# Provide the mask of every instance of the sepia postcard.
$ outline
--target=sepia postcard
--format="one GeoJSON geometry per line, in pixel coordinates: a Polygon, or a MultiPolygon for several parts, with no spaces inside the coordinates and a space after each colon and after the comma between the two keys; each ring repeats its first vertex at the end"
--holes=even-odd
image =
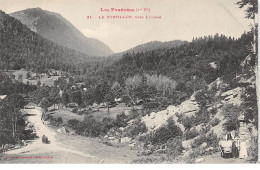
{"type": "Polygon", "coordinates": [[[0,0],[0,164],[151,164],[254,164],[258,162],[258,78],[258,0],[252,0],[0,0]]]}

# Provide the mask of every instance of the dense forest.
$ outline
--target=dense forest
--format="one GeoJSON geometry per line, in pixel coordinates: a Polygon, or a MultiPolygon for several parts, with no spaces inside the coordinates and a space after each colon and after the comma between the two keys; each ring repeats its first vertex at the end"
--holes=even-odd
{"type": "Polygon", "coordinates": [[[0,44],[1,52],[0,56],[1,64],[0,66],[2,70],[7,70],[12,69],[17,70],[23,68],[27,70],[32,70],[36,72],[46,72],[50,68],[54,69],[61,70],[75,74],[79,74],[86,73],[88,68],[89,68],[102,58],[96,57],[90,57],[78,52],[74,50],[59,46],[50,41],[45,39],[41,36],[33,32],[19,21],[12,17],[6,14],[2,11],[0,11],[0,44]]]}
{"type": "Polygon", "coordinates": [[[172,47],[176,47],[181,45],[185,43],[187,43],[187,41],[175,40],[171,41],[167,41],[165,42],[157,41],[153,41],[146,43],[138,45],[130,49],[120,53],[113,54],[108,57],[111,59],[120,59],[124,54],[129,53],[138,53],[143,52],[156,50],[161,49],[171,49],[172,47]]]}
{"type": "Polygon", "coordinates": [[[250,52],[250,43],[253,37],[251,33],[245,33],[240,38],[236,39],[222,35],[209,36],[195,39],[191,42],[168,50],[164,49],[132,54],[128,53],[123,56],[122,59],[116,62],[110,67],[104,69],[103,73],[106,77],[113,76],[112,79],[118,79],[120,76],[125,78],[136,74],[145,73],[161,75],[164,75],[180,82],[186,82],[191,80],[195,75],[198,79],[202,78],[208,83],[220,76],[231,74],[237,69],[239,64],[250,52]],[[217,70],[210,66],[210,62],[216,62],[217,70]]]}
{"type": "MultiPolygon", "coordinates": [[[[161,49],[138,53],[125,53],[122,58],[109,66],[103,68],[99,67],[91,76],[90,71],[84,79],[91,88],[91,81],[94,82],[92,85],[104,82],[111,87],[115,86],[115,82],[120,88],[124,89],[126,96],[132,93],[137,94],[143,93],[152,94],[147,96],[156,96],[162,98],[166,98],[173,104],[177,104],[186,99],[195,91],[201,89],[218,78],[219,77],[232,86],[236,86],[236,77],[241,71],[240,64],[251,51],[251,44],[253,37],[252,31],[243,34],[240,38],[236,39],[222,35],[206,36],[207,37],[194,38],[192,42],[184,44],[178,47],[174,47],[170,49],[161,49]]],[[[253,65],[256,63],[250,63],[253,65]]]]}

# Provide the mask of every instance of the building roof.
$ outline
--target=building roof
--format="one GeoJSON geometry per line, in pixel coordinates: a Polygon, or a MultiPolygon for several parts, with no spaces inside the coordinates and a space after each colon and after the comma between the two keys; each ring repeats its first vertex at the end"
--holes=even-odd
{"type": "Polygon", "coordinates": [[[0,95],[0,99],[2,100],[8,95],[0,95]]]}

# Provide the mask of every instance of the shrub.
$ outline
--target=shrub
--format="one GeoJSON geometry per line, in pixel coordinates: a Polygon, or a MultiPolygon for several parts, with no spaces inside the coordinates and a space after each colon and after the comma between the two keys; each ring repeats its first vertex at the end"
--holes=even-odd
{"type": "Polygon", "coordinates": [[[219,99],[214,95],[216,95],[217,87],[215,83],[211,88],[212,89],[206,88],[202,88],[202,90],[198,91],[195,95],[195,99],[199,104],[201,108],[205,107],[205,106],[213,103],[217,101],[219,99]]]}
{"type": "Polygon", "coordinates": [[[195,116],[191,116],[189,117],[182,115],[177,114],[179,115],[177,115],[178,119],[178,122],[182,124],[186,128],[184,129],[189,129],[194,126],[196,126],[203,123],[208,123],[210,119],[209,113],[205,110],[207,109],[201,109],[200,111],[195,113],[195,116]]]}
{"type": "Polygon", "coordinates": [[[154,110],[160,107],[160,103],[157,101],[153,100],[149,102],[145,102],[143,106],[144,108],[150,110],[154,110]]]}
{"type": "Polygon", "coordinates": [[[206,134],[201,135],[197,138],[195,138],[191,146],[193,147],[191,148],[195,148],[198,147],[205,142],[207,143],[207,146],[216,147],[218,146],[219,139],[216,134],[213,133],[215,132],[210,131],[212,132],[210,132],[206,134]]]}
{"type": "Polygon", "coordinates": [[[197,111],[195,114],[194,126],[196,126],[203,123],[208,123],[210,119],[210,114],[205,108],[201,108],[198,113],[197,111]]]}
{"type": "Polygon", "coordinates": [[[216,118],[212,119],[212,121],[210,123],[212,127],[213,127],[219,124],[220,122],[221,121],[217,118],[216,118]]]}
{"type": "Polygon", "coordinates": [[[159,156],[161,157],[143,157],[136,159],[133,160],[132,163],[137,164],[157,164],[167,161],[167,158],[163,156],[159,156]]]}
{"type": "Polygon", "coordinates": [[[257,162],[258,158],[258,138],[256,137],[252,137],[250,141],[249,147],[248,149],[249,157],[250,157],[252,161],[257,162]]]}
{"type": "Polygon", "coordinates": [[[89,115],[85,117],[83,122],[81,122],[75,119],[72,119],[68,121],[68,126],[75,130],[77,134],[85,136],[94,137],[98,137],[98,136],[106,134],[109,130],[115,126],[115,122],[113,119],[109,118],[105,118],[101,121],[96,120],[92,115],[89,115]]]}
{"type": "Polygon", "coordinates": [[[59,118],[56,118],[56,122],[60,123],[64,122],[63,121],[61,117],[57,117],[59,118]]]}
{"type": "Polygon", "coordinates": [[[79,123],[76,128],[76,133],[84,136],[95,137],[97,137],[102,134],[103,130],[103,123],[99,121],[98,121],[91,115],[84,117],[84,121],[79,123]]]}
{"type": "Polygon", "coordinates": [[[238,120],[231,119],[227,120],[223,125],[223,128],[227,130],[227,131],[231,131],[235,130],[239,128],[239,121],[238,120]]]}
{"type": "Polygon", "coordinates": [[[196,147],[197,148],[193,148],[189,154],[187,159],[187,163],[193,163],[195,159],[196,158],[200,156],[202,151],[201,150],[200,148],[196,147]]]}
{"type": "Polygon", "coordinates": [[[78,108],[73,108],[72,111],[73,113],[77,113],[78,112],[78,108]]]}
{"type": "Polygon", "coordinates": [[[59,126],[59,124],[63,122],[61,117],[58,117],[56,118],[52,116],[50,116],[50,123],[55,126],[59,126]]]}
{"type": "Polygon", "coordinates": [[[80,122],[79,120],[75,119],[72,119],[68,120],[68,125],[70,128],[75,129],[80,122]]]}
{"type": "Polygon", "coordinates": [[[126,116],[124,112],[122,112],[122,113],[117,115],[116,117],[115,124],[117,127],[123,127],[127,126],[128,117],[126,116]]]}
{"type": "Polygon", "coordinates": [[[181,129],[176,125],[175,124],[172,118],[171,117],[167,120],[167,124],[161,127],[154,132],[154,134],[152,134],[150,140],[152,144],[163,144],[167,142],[167,141],[176,137],[182,137],[183,133],[181,129]]]}
{"type": "Polygon", "coordinates": [[[166,145],[167,147],[166,151],[166,155],[170,158],[173,158],[181,154],[183,149],[182,144],[182,139],[181,137],[178,137],[168,140],[166,145]]]}
{"type": "Polygon", "coordinates": [[[191,129],[189,128],[193,127],[195,118],[194,116],[189,117],[185,116],[182,114],[176,113],[176,115],[178,118],[177,122],[183,124],[183,125],[185,128],[186,129],[191,129]]]}
{"type": "Polygon", "coordinates": [[[222,110],[222,112],[224,116],[227,120],[223,125],[223,129],[224,128],[228,131],[230,131],[235,130],[239,128],[239,123],[238,118],[240,111],[241,113],[241,108],[239,107],[234,106],[231,104],[229,104],[225,106],[222,110]]]}
{"type": "Polygon", "coordinates": [[[200,90],[202,91],[198,91],[195,95],[195,99],[199,105],[204,107],[207,103],[208,104],[207,98],[206,95],[206,93],[208,91],[204,90],[200,90]]]}
{"type": "Polygon", "coordinates": [[[134,119],[139,117],[139,113],[137,109],[131,109],[130,113],[128,117],[128,120],[134,119]]]}
{"type": "Polygon", "coordinates": [[[131,104],[132,99],[128,96],[127,95],[123,95],[125,96],[122,96],[122,101],[128,105],[131,104]]]}
{"type": "Polygon", "coordinates": [[[111,128],[115,127],[115,123],[114,119],[107,117],[105,117],[105,119],[104,117],[102,121],[103,127],[102,129],[103,133],[107,133],[111,128]]]}
{"type": "Polygon", "coordinates": [[[194,126],[195,122],[195,117],[194,116],[188,117],[185,116],[184,118],[183,116],[183,120],[182,118],[181,122],[187,130],[188,129],[189,129],[194,126]]]}
{"type": "Polygon", "coordinates": [[[192,139],[199,135],[199,133],[195,128],[191,130],[189,130],[184,134],[186,135],[184,135],[186,140],[192,139]]]}
{"type": "Polygon", "coordinates": [[[163,98],[160,102],[160,110],[164,110],[167,109],[168,106],[171,105],[171,101],[170,103],[169,100],[165,98],[163,98]]]}
{"type": "Polygon", "coordinates": [[[146,125],[142,122],[140,121],[142,120],[136,120],[127,130],[127,136],[131,137],[135,137],[136,136],[140,133],[144,133],[147,132],[148,129],[147,129],[146,125]]]}
{"type": "Polygon", "coordinates": [[[217,111],[218,111],[217,107],[213,107],[215,108],[212,108],[210,112],[212,115],[216,115],[217,111]]]}

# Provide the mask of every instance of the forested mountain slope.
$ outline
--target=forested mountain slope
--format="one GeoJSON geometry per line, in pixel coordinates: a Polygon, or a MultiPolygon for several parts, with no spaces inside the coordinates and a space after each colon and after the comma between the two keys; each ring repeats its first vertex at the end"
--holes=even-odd
{"type": "Polygon", "coordinates": [[[1,66],[0,66],[2,70],[15,69],[19,69],[24,68],[28,70],[30,69],[34,70],[38,72],[43,72],[50,68],[60,70],[67,71],[72,73],[76,73],[81,72],[84,64],[84,68],[88,68],[89,63],[93,62],[99,59],[98,57],[90,57],[85,54],[76,51],[68,48],[57,45],[49,40],[46,39],[36,33],[32,31],[24,25],[18,20],[8,15],[1,11],[0,14],[0,43],[1,53],[0,57],[1,61],[1,66]]]}
{"type": "Polygon", "coordinates": [[[171,48],[179,46],[185,43],[187,43],[187,41],[175,40],[172,41],[168,41],[164,42],[158,41],[153,41],[146,43],[138,45],[132,48],[127,50],[120,53],[112,54],[112,55],[108,57],[113,60],[118,59],[120,59],[124,54],[129,53],[137,53],[151,51],[161,49],[171,49],[171,48]]]}
{"type": "Polygon", "coordinates": [[[137,53],[127,53],[123,55],[122,59],[118,60],[111,66],[102,71],[101,74],[115,80],[122,78],[126,79],[127,77],[139,74],[146,73],[151,75],[155,74],[159,75],[163,75],[173,79],[180,83],[186,83],[182,86],[183,90],[186,87],[185,84],[190,87],[196,83],[202,82],[209,83],[220,77],[231,77],[230,82],[238,70],[240,62],[249,54],[250,42],[252,39],[252,33],[242,34],[240,38],[236,39],[222,35],[209,36],[195,39],[191,43],[186,43],[180,46],[169,49],[161,49],[137,53]]]}
{"type": "Polygon", "coordinates": [[[88,55],[95,56],[105,56],[113,54],[113,51],[105,44],[97,39],[85,37],[80,31],[67,20],[59,14],[38,8],[32,8],[12,13],[10,15],[21,21],[25,25],[33,31],[41,35],[45,38],[59,45],[70,48],[88,55]]]}

